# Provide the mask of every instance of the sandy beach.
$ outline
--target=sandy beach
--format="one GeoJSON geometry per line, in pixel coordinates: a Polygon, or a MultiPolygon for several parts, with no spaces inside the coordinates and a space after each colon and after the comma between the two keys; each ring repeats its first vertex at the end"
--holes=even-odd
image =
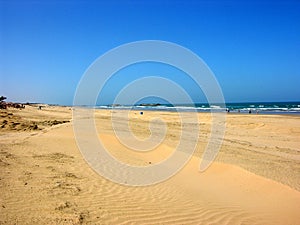
{"type": "MultiPolygon", "coordinates": [[[[197,115],[200,122],[200,134],[196,150],[191,159],[181,171],[164,182],[144,187],[133,187],[114,183],[97,174],[86,162],[76,144],[72,123],[72,108],[46,105],[39,111],[37,105],[27,105],[25,109],[12,109],[0,110],[0,224],[292,224],[300,224],[300,116],[282,115],[228,114],[226,120],[226,132],[221,149],[214,163],[204,172],[199,172],[199,164],[210,134],[211,116],[207,113],[201,113],[197,115]]],[[[176,112],[145,111],[142,116],[136,111],[123,111],[96,110],[95,119],[99,137],[111,154],[119,160],[134,165],[143,166],[158,163],[170,155],[180,140],[180,121],[176,112]],[[128,114],[130,127],[134,135],[141,139],[150,136],[149,123],[153,118],[160,118],[168,127],[164,142],[153,151],[144,153],[130,150],[120,143],[115,134],[111,124],[111,114],[116,113],[115,121],[123,128],[128,114]]]]}

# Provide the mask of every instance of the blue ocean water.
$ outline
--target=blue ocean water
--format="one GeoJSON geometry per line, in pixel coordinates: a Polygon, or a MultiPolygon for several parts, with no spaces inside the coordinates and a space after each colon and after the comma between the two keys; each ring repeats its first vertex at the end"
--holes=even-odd
{"type": "Polygon", "coordinates": [[[222,111],[226,111],[232,113],[247,113],[252,112],[250,113],[271,114],[300,114],[300,102],[255,102],[249,103],[226,103],[225,107],[220,106],[222,105],[216,104],[210,105],[206,103],[197,103],[193,105],[189,104],[154,104],[132,105],[104,105],[98,106],[95,108],[106,109],[120,109],[141,110],[147,110],[170,111],[183,111],[192,112],[196,111],[199,112],[222,111]]]}

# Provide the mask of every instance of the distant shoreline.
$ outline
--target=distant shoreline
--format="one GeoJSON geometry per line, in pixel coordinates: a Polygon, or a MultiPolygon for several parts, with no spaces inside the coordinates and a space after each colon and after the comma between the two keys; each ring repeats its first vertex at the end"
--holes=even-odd
{"type": "MultiPolygon", "coordinates": [[[[110,111],[114,110],[115,111],[129,111],[142,112],[140,111],[148,112],[146,111],[153,112],[159,112],[174,113],[178,112],[183,113],[196,113],[205,114],[212,113],[208,110],[209,111],[184,111],[180,110],[176,111],[175,109],[173,110],[167,110],[151,109],[147,109],[127,108],[105,108],[91,107],[87,107],[83,106],[83,108],[89,108],[97,110],[105,111],[109,110],[110,111]]],[[[260,115],[271,115],[294,116],[300,116],[300,112],[267,112],[253,113],[249,114],[248,112],[239,112],[241,113],[235,112],[231,112],[229,113],[224,110],[225,111],[216,111],[213,113],[225,113],[229,115],[243,115],[243,116],[247,115],[251,116],[260,115]]],[[[80,106],[75,106],[70,108],[77,108],[75,107],[81,108],[80,106]]]]}
{"type": "Polygon", "coordinates": [[[120,105],[122,104],[114,105],[99,105],[92,108],[103,109],[137,110],[154,111],[164,111],[197,112],[221,112],[247,114],[285,114],[300,114],[300,102],[258,102],[256,103],[236,103],[216,104],[199,103],[193,104],[178,104],[174,105],[170,104],[162,104],[156,103],[129,105],[120,105]]]}
{"type": "MultiPolygon", "coordinates": [[[[98,105],[94,106],[81,106],[63,105],[57,104],[26,102],[28,103],[15,103],[17,104],[21,104],[25,106],[29,105],[38,107],[39,106],[47,106],[70,107],[82,107],[99,109],[118,110],[125,110],[148,111],[186,112],[210,113],[211,112],[225,112],[233,114],[251,114],[261,114],[265,115],[269,114],[274,115],[294,115],[296,116],[300,115],[300,101],[296,102],[258,102],[236,103],[216,104],[199,103],[191,104],[177,104],[149,103],[142,103],[133,105],[119,104],[98,105]]],[[[6,103],[11,104],[11,101],[6,103]]]]}

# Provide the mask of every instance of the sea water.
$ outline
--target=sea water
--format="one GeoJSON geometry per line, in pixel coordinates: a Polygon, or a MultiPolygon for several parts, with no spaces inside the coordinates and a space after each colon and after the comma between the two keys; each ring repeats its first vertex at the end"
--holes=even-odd
{"type": "Polygon", "coordinates": [[[217,104],[198,103],[192,104],[155,104],[157,103],[152,104],[132,105],[102,105],[95,107],[102,109],[111,109],[144,110],[167,111],[180,111],[195,112],[193,111],[202,112],[208,112],[212,111],[216,112],[221,111],[232,113],[247,113],[252,112],[250,113],[273,114],[300,114],[300,102],[249,102],[247,103],[226,103],[225,105],[217,104]]]}

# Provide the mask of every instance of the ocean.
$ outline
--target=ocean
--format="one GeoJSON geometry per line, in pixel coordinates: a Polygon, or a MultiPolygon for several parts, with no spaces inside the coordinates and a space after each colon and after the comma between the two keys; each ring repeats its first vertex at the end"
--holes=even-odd
{"type": "Polygon", "coordinates": [[[244,113],[275,114],[300,114],[300,102],[251,102],[253,103],[247,102],[249,103],[227,103],[225,108],[217,104],[210,105],[206,103],[197,103],[193,105],[189,104],[152,104],[130,105],[122,105],[118,104],[112,105],[100,105],[95,108],[102,109],[116,109],[145,110],[168,111],[178,111],[195,112],[193,111],[202,112],[208,112],[212,111],[216,112],[220,111],[226,111],[230,113],[244,113]]]}

